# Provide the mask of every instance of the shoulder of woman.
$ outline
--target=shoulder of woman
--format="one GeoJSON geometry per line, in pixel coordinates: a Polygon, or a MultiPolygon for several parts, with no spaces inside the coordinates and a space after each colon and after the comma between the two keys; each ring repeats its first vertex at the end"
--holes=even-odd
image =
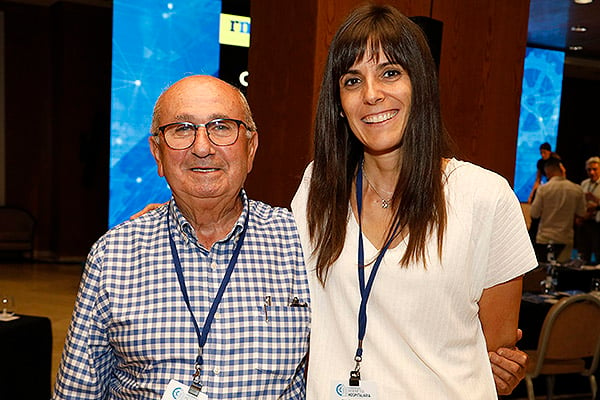
{"type": "Polygon", "coordinates": [[[310,179],[312,176],[312,174],[314,166],[314,161],[310,161],[308,165],[306,167],[304,171],[302,180],[310,180],[310,179]]]}
{"type": "Polygon", "coordinates": [[[514,194],[506,178],[495,172],[469,162],[452,159],[448,164],[446,171],[446,176],[448,184],[458,190],[462,193],[471,195],[479,198],[482,196],[492,199],[496,198],[501,193],[505,193],[508,197],[514,194]]]}
{"type": "Polygon", "coordinates": [[[470,179],[479,179],[496,182],[507,181],[504,177],[495,172],[470,162],[459,160],[453,158],[448,161],[445,172],[449,180],[454,175],[461,178],[470,179]]]}
{"type": "Polygon", "coordinates": [[[312,176],[313,166],[313,160],[307,166],[304,171],[303,176],[300,182],[296,192],[292,200],[291,204],[291,208],[294,215],[297,216],[305,212],[306,203],[308,198],[308,193],[310,185],[310,181],[312,176]]]}

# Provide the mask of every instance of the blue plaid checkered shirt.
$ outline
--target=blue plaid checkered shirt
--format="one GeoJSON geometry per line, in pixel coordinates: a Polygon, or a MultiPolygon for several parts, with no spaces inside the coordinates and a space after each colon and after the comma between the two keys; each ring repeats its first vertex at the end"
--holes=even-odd
{"type": "Polygon", "coordinates": [[[209,399],[303,399],[305,356],[307,352],[310,320],[309,290],[300,242],[292,215],[288,210],[248,199],[242,190],[244,209],[231,233],[208,250],[198,243],[192,228],[178,209],[174,201],[135,220],[125,222],[110,230],[94,244],[87,260],[65,345],[53,399],[160,399],[171,378],[190,386],[198,349],[198,338],[179,286],[169,244],[169,229],[177,247],[193,312],[201,329],[240,235],[246,218],[250,218],[246,235],[237,263],[216,314],[203,353],[204,362],[200,380],[209,399]],[[166,226],[169,212],[170,226],[166,226]]]}

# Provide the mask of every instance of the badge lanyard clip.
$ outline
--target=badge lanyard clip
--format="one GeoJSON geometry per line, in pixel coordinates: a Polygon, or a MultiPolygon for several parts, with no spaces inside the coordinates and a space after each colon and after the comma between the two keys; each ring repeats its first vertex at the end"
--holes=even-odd
{"type": "Polygon", "coordinates": [[[351,371],[350,370],[349,386],[360,386],[360,362],[362,361],[362,357],[359,353],[359,351],[362,355],[362,339],[359,343],[359,348],[357,349],[357,353],[354,359],[356,362],[355,369],[351,371]]]}
{"type": "MultiPolygon", "coordinates": [[[[193,375],[193,381],[188,391],[189,394],[196,397],[200,394],[202,387],[202,385],[200,381],[201,369],[201,364],[197,362],[196,361],[195,367],[195,371],[193,375]]],[[[201,357],[202,353],[202,349],[200,346],[199,351],[199,355],[197,356],[201,357]]]]}

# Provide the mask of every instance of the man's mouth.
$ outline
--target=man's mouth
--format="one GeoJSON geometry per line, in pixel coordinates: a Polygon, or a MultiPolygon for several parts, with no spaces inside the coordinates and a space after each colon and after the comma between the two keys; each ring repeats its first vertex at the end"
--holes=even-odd
{"type": "Polygon", "coordinates": [[[202,168],[198,167],[196,168],[195,168],[190,169],[194,172],[215,172],[219,170],[216,168],[202,168]]]}

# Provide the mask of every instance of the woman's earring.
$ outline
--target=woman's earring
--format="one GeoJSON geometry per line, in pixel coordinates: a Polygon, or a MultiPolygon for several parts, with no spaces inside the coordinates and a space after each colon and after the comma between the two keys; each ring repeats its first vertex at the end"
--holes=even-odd
{"type": "Polygon", "coordinates": [[[341,118],[345,118],[345,115],[343,111],[339,111],[341,112],[339,114],[341,118]]]}

